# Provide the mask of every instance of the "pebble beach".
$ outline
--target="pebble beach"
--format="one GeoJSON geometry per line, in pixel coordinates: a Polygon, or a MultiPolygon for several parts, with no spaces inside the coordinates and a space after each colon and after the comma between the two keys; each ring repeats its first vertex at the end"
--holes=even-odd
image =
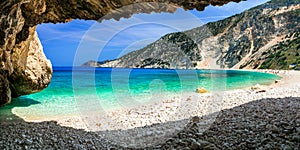
{"type": "Polygon", "coordinates": [[[1,122],[1,131],[0,149],[6,149],[23,148],[31,149],[44,147],[55,148],[100,149],[102,148],[107,149],[115,148],[119,149],[134,148],[159,149],[227,149],[231,148],[236,149],[254,148],[263,149],[273,148],[282,149],[300,148],[300,72],[294,71],[258,70],[258,71],[277,74],[283,78],[272,85],[260,85],[254,88],[252,87],[242,89],[219,92],[197,93],[195,92],[185,93],[179,96],[174,96],[173,98],[133,107],[128,107],[118,110],[108,111],[101,114],[97,113],[83,114],[50,120],[23,120],[12,122],[1,122]]]}

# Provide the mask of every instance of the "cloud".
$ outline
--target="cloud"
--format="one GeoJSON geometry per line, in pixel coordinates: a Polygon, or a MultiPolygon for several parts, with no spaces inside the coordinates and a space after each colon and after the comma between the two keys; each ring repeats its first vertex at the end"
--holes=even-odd
{"type": "Polygon", "coordinates": [[[72,41],[76,42],[79,41],[84,34],[86,32],[83,30],[70,30],[66,28],[67,29],[59,29],[55,27],[52,27],[52,25],[47,24],[45,25],[40,25],[37,27],[37,31],[41,40],[42,43],[51,42],[57,40],[72,41]]]}
{"type": "MultiPolygon", "coordinates": [[[[106,42],[110,46],[120,47],[124,47],[134,42],[142,40],[151,38],[152,39],[157,39],[166,34],[172,32],[176,32],[191,29],[203,25],[203,23],[195,16],[190,12],[180,9],[174,13],[176,14],[165,13],[148,15],[142,14],[133,15],[130,19],[122,19],[119,21],[111,20],[107,21],[103,21],[101,24],[97,23],[93,24],[89,30],[88,30],[84,36],[85,37],[82,42],[106,42]]],[[[149,44],[148,42],[144,45],[149,44]]]]}
{"type": "Polygon", "coordinates": [[[127,19],[122,18],[120,21],[110,20],[105,20],[101,23],[94,21],[90,21],[74,20],[68,23],[62,24],[43,24],[38,26],[37,30],[41,38],[41,41],[44,43],[60,40],[71,42],[99,42],[104,44],[112,40],[114,43],[110,42],[110,46],[116,46],[123,47],[133,42],[145,39],[152,38],[158,38],[168,33],[181,31],[191,29],[203,25],[203,24],[199,18],[188,11],[184,11],[183,9],[178,9],[174,14],[168,13],[164,13],[156,14],[158,13],[146,14],[134,14],[131,18],[127,19]],[[115,42],[117,38],[120,42],[115,42]]]}

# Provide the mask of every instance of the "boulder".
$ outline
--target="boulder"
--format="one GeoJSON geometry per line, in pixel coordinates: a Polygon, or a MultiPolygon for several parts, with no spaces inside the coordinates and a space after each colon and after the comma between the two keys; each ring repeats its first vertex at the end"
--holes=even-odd
{"type": "Polygon", "coordinates": [[[13,73],[9,76],[10,86],[12,93],[12,97],[18,97],[22,95],[25,95],[33,93],[38,92],[47,87],[51,80],[52,76],[52,66],[50,62],[46,57],[43,51],[43,48],[34,27],[29,30],[29,35],[28,39],[17,44],[12,54],[13,68],[14,69],[13,73]]]}
{"type": "Polygon", "coordinates": [[[266,88],[265,90],[261,85],[257,84],[256,85],[251,87],[251,90],[256,92],[257,93],[266,92],[266,88]]]}
{"type": "Polygon", "coordinates": [[[11,71],[6,71],[2,68],[0,68],[0,72],[3,72],[0,78],[0,91],[1,95],[0,100],[0,106],[10,102],[11,98],[18,97],[22,95],[25,95],[33,93],[38,92],[47,87],[51,80],[52,76],[52,67],[50,62],[44,54],[43,49],[37,34],[34,27],[28,29],[29,35],[26,40],[22,41],[15,45],[14,50],[10,54],[8,58],[11,63],[9,67],[11,67],[11,71]]]}
{"type": "Polygon", "coordinates": [[[198,93],[207,93],[208,92],[205,88],[201,87],[202,88],[197,88],[196,91],[198,93]]]}

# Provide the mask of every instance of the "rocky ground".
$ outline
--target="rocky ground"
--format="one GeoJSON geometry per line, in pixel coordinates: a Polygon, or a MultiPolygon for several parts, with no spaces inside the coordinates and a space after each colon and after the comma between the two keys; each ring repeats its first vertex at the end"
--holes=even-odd
{"type": "Polygon", "coordinates": [[[299,149],[300,145],[300,116],[299,112],[300,108],[300,97],[296,98],[290,97],[291,98],[268,99],[264,99],[252,102],[230,109],[222,111],[210,128],[203,133],[197,134],[198,126],[188,127],[176,136],[170,139],[165,143],[161,145],[162,148],[167,149],[173,148],[184,149],[197,149],[201,148],[208,149],[299,149]]]}
{"type": "MultiPolygon", "coordinates": [[[[299,149],[300,145],[300,97],[288,97],[275,99],[271,98],[267,99],[263,99],[238,106],[231,109],[222,110],[218,115],[213,124],[204,132],[201,131],[201,120],[205,118],[195,117],[191,118],[185,128],[172,137],[154,146],[144,148],[147,149],[234,149],[299,149]]],[[[1,136],[0,145],[0,149],[37,149],[41,148],[50,149],[112,149],[126,149],[131,147],[121,147],[102,137],[96,132],[87,132],[83,130],[69,127],[63,127],[54,122],[29,123],[23,121],[14,123],[0,122],[1,129],[0,132],[1,136]]]]}

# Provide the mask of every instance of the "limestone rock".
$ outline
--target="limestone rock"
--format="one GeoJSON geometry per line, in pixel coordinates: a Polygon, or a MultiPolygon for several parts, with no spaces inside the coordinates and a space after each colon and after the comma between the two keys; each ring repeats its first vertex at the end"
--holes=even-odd
{"type": "Polygon", "coordinates": [[[37,92],[47,87],[51,80],[52,74],[52,67],[50,62],[43,53],[43,49],[36,32],[35,28],[30,28],[29,32],[29,36],[27,40],[23,41],[20,43],[15,45],[15,48],[12,54],[12,59],[14,72],[10,75],[9,79],[10,83],[10,86],[12,90],[12,97],[16,97],[37,92]]]}
{"type": "Polygon", "coordinates": [[[256,92],[257,93],[267,92],[266,91],[266,89],[260,85],[259,84],[255,84],[257,85],[251,87],[251,90],[256,92]]]}
{"type": "Polygon", "coordinates": [[[0,104],[1,104],[9,103],[11,100],[11,96],[10,98],[11,92],[9,87],[9,83],[5,77],[0,74],[0,93],[1,91],[0,98],[0,104]]]}
{"type": "Polygon", "coordinates": [[[208,91],[204,88],[197,88],[196,91],[198,93],[207,93],[208,91]]]}
{"type": "Polygon", "coordinates": [[[257,90],[261,90],[262,88],[262,86],[258,84],[256,84],[256,85],[251,87],[251,90],[256,91],[257,90]]]}

